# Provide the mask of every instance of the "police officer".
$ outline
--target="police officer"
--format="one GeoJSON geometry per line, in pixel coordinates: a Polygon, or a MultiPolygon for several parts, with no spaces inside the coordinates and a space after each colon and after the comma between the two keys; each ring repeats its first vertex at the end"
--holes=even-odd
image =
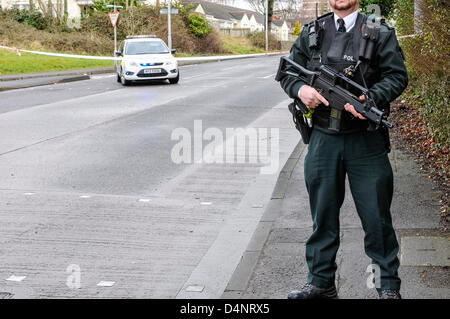
{"type": "MultiPolygon", "coordinates": [[[[335,260],[339,244],[339,211],[344,199],[345,179],[347,174],[351,191],[365,234],[364,240],[365,252],[380,269],[380,276],[374,280],[380,283],[377,289],[380,299],[400,299],[400,279],[398,275],[398,244],[392,224],[390,209],[393,192],[393,172],[387,155],[390,147],[387,129],[368,130],[368,121],[349,104],[341,112],[333,109],[333,100],[328,101],[313,88],[295,77],[287,75],[281,81],[281,86],[291,98],[300,98],[304,104],[313,109],[313,128],[304,165],[304,171],[313,222],[313,232],[306,244],[306,259],[309,270],[307,283],[301,288],[290,293],[288,299],[336,298],[335,273],[337,267],[335,260]]],[[[318,70],[322,64],[327,65],[367,87],[378,108],[388,112],[390,102],[399,96],[407,86],[408,80],[403,54],[396,38],[395,30],[381,20],[374,38],[371,53],[361,56],[362,31],[372,20],[359,12],[359,0],[328,0],[333,12],[318,18],[317,31],[305,26],[291,49],[290,59],[311,70],[318,70]],[[318,45],[311,45],[311,30],[316,31],[318,45]]]]}

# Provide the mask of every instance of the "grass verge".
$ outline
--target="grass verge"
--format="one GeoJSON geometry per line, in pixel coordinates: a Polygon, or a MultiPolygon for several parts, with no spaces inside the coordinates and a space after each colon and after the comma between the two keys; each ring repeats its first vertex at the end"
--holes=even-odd
{"type": "Polygon", "coordinates": [[[27,53],[22,52],[20,57],[15,52],[7,50],[0,49],[0,75],[49,72],[58,71],[83,69],[92,68],[113,67],[113,61],[95,60],[68,58],[46,56],[27,53]]]}
{"type": "Polygon", "coordinates": [[[232,54],[243,54],[264,53],[265,49],[254,46],[248,38],[240,37],[242,38],[235,38],[225,35],[221,34],[220,39],[222,40],[223,46],[224,49],[232,54]]]}

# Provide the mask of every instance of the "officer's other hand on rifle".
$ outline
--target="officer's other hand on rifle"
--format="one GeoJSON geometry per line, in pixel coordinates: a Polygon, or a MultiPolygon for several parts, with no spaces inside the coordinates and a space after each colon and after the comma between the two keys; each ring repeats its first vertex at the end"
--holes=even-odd
{"type": "MultiPolygon", "coordinates": [[[[364,120],[366,120],[367,119],[355,110],[354,106],[348,103],[344,105],[345,110],[351,113],[354,117],[364,120]]],[[[362,101],[366,100],[365,99],[365,96],[363,95],[358,98],[362,101]]]]}
{"type": "Polygon", "coordinates": [[[307,85],[303,85],[300,89],[298,93],[298,95],[302,102],[310,108],[314,108],[318,106],[319,104],[323,103],[327,106],[329,106],[329,102],[320,94],[319,94],[317,90],[312,87],[307,85]]]}

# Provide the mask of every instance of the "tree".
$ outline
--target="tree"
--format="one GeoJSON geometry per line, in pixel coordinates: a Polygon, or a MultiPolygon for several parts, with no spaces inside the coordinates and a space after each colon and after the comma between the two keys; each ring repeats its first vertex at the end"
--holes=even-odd
{"type": "Polygon", "coordinates": [[[298,19],[298,18],[301,14],[301,10],[303,5],[302,1],[294,0],[275,0],[274,3],[274,14],[278,17],[282,18],[283,20],[294,19],[298,19]]]}
{"type": "Polygon", "coordinates": [[[293,33],[293,35],[298,36],[300,34],[301,30],[301,29],[300,25],[298,21],[296,21],[295,26],[293,33]]]}

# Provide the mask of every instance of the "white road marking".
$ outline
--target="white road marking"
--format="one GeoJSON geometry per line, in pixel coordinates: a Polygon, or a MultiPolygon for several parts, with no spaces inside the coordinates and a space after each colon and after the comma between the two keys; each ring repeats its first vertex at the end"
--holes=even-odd
{"type": "Polygon", "coordinates": [[[22,194],[26,195],[33,195],[36,193],[30,192],[27,192],[22,194]]]}
{"type": "Polygon", "coordinates": [[[150,199],[146,198],[141,198],[137,201],[142,202],[150,202],[150,199]]]}
{"type": "Polygon", "coordinates": [[[100,281],[97,285],[97,286],[102,287],[111,287],[116,283],[113,281],[100,281]]]}
{"type": "Polygon", "coordinates": [[[196,285],[194,286],[188,286],[186,289],[186,291],[191,292],[202,292],[204,288],[204,286],[200,286],[196,285]]]}
{"type": "Polygon", "coordinates": [[[111,74],[107,75],[91,75],[91,79],[95,79],[93,80],[98,79],[109,78],[114,77],[117,75],[115,74],[111,74]]]}
{"type": "Polygon", "coordinates": [[[183,77],[184,80],[198,77],[203,76],[210,74],[211,73],[203,73],[205,74],[200,74],[193,76],[187,77],[183,77]]]}
{"type": "Polygon", "coordinates": [[[80,198],[91,198],[91,196],[89,195],[81,195],[80,198]]]}
{"type": "Polygon", "coordinates": [[[202,202],[199,204],[204,205],[212,205],[212,202],[202,202]]]}
{"type": "Polygon", "coordinates": [[[274,73],[263,77],[259,77],[259,78],[263,78],[264,79],[272,77],[276,75],[276,73],[274,73]]]}
{"type": "Polygon", "coordinates": [[[26,278],[26,276],[17,276],[13,275],[11,276],[5,280],[9,281],[20,282],[26,278]]]}

